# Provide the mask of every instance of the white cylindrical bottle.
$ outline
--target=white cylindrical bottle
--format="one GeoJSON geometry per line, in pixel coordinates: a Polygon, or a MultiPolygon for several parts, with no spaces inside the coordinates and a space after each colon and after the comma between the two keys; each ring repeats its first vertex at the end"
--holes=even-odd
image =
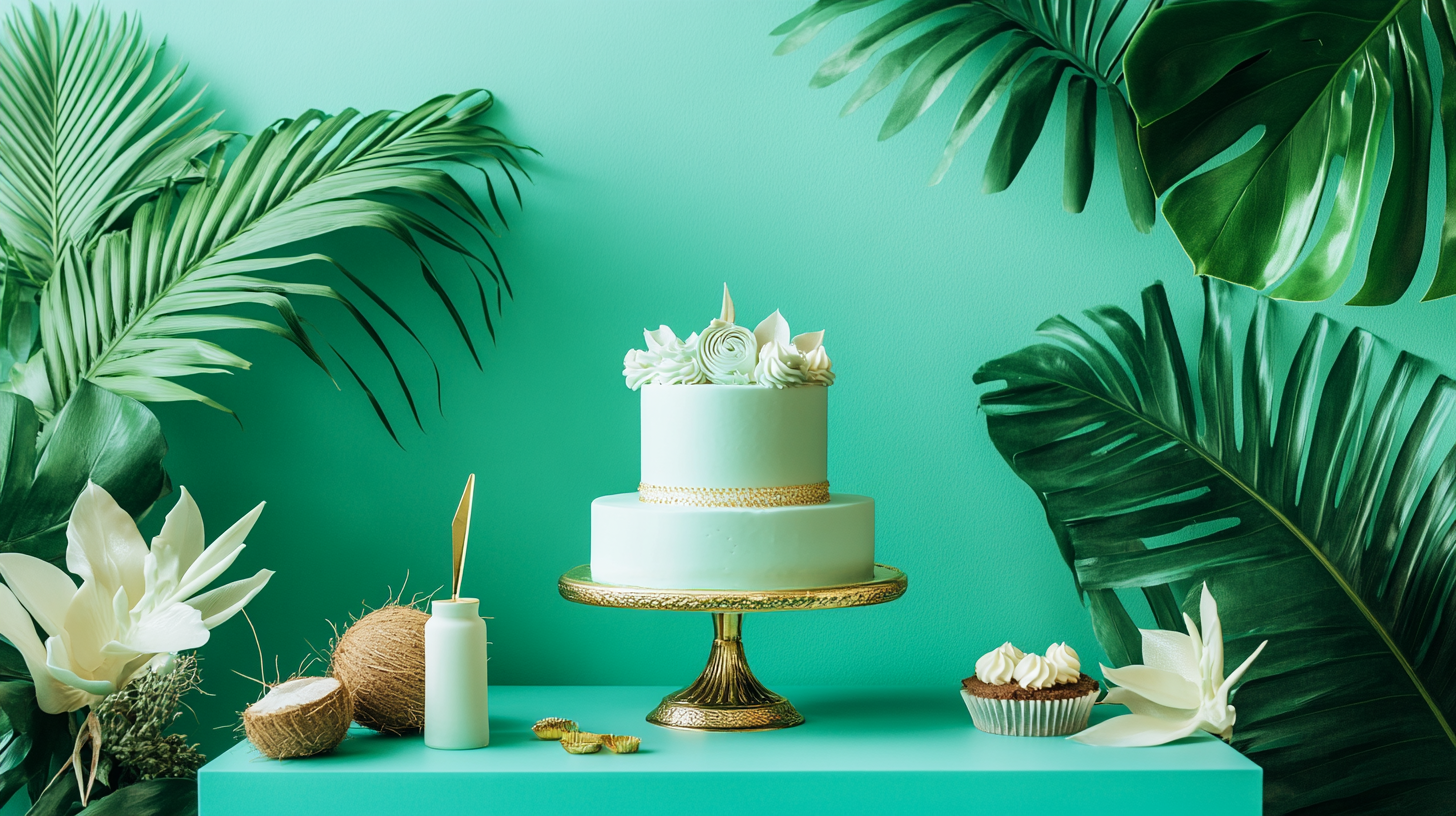
{"type": "Polygon", "coordinates": [[[479,614],[478,599],[460,598],[456,600],[437,600],[432,602],[432,614],[425,626],[425,745],[438,749],[472,749],[486,747],[489,743],[487,676],[487,626],[479,614]]]}

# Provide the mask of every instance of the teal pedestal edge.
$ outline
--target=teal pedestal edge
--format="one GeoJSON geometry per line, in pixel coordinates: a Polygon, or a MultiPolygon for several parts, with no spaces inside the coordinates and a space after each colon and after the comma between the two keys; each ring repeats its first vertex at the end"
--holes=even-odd
{"type": "MultiPolygon", "coordinates": [[[[260,816],[280,813],[359,816],[454,813],[524,816],[584,811],[599,816],[792,814],[796,816],[1055,812],[1091,816],[1137,816],[1172,813],[1182,816],[1255,816],[1261,812],[1262,770],[1227,745],[1205,734],[1162,747],[1134,749],[1093,748],[1059,738],[1005,738],[975,731],[956,688],[806,687],[783,689],[808,720],[799,728],[757,733],[704,733],[660,729],[642,720],[670,687],[517,687],[491,688],[492,744],[475,751],[433,751],[418,737],[383,737],[358,729],[330,756],[280,762],[264,758],[244,741],[204,767],[199,774],[200,816],[260,816]],[[535,740],[529,726],[547,716],[571,717],[587,730],[639,735],[643,740],[640,754],[569,755],[556,744],[535,740]]],[[[1098,708],[1094,720],[1124,711],[1119,707],[1098,708]]]]}

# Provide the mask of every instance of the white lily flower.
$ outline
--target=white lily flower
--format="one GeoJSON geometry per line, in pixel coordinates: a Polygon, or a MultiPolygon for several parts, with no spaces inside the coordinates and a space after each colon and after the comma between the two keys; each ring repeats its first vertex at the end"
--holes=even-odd
{"type": "Polygon", "coordinates": [[[1231,675],[1224,676],[1223,637],[1215,600],[1204,583],[1200,608],[1204,626],[1202,634],[1189,616],[1183,615],[1189,634],[1160,630],[1141,630],[1145,664],[1114,669],[1102,666],[1104,677],[1116,685],[1099,704],[1121,704],[1133,713],[1108,719],[1069,738],[1090,745],[1129,747],[1159,745],[1186,737],[1201,729],[1230,740],[1237,711],[1228,701],[1231,690],[1268,643],[1264,641],[1231,675]]]}
{"type": "Polygon", "coordinates": [[[231,618],[259,592],[274,573],[263,569],[252,577],[197,594],[234,563],[264,505],[260,504],[205,548],[200,510],[185,489],[148,550],[134,521],[103,488],[89,482],[73,509],[67,528],[66,566],[83,581],[78,588],[64,571],[43,560],[18,553],[0,554],[0,575],[7,586],[0,587],[0,633],[21,653],[33,678],[40,708],[47,713],[72,712],[124,687],[133,675],[157,655],[196,648],[208,642],[209,630],[231,618]],[[36,622],[49,635],[43,644],[35,630],[36,622]]]}

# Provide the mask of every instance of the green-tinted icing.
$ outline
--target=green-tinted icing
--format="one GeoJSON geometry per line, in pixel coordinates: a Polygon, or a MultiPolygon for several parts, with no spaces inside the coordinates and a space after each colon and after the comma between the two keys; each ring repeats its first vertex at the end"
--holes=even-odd
{"type": "Polygon", "coordinates": [[[806,718],[804,726],[775,732],[732,734],[671,731],[642,721],[668,687],[492,687],[492,746],[477,751],[441,752],[425,748],[421,738],[384,738],[356,730],[332,755],[280,763],[262,758],[248,745],[241,745],[203,769],[200,779],[201,816],[269,816],[280,812],[361,816],[458,812],[555,813],[566,803],[599,816],[722,815],[785,813],[806,816],[857,814],[1077,813],[1081,816],[1138,816],[1176,812],[1180,816],[1254,816],[1260,812],[1261,769],[1209,734],[1201,734],[1164,747],[1136,749],[1093,748],[1058,738],[1001,737],[976,731],[952,681],[937,689],[866,687],[855,689],[781,688],[806,718]],[[574,718],[584,730],[641,736],[641,751],[634,755],[569,755],[557,744],[535,740],[530,724],[548,715],[574,718]]]}
{"type": "MultiPolygon", "coordinates": [[[[953,689],[980,654],[1008,639],[1029,650],[1068,640],[1094,671],[1101,655],[1037,502],[990,446],[969,377],[978,364],[1028,343],[1043,318],[1110,301],[1134,308],[1143,285],[1165,278],[1187,342],[1197,340],[1200,294],[1187,260],[1163,223],[1145,237],[1128,225],[1107,120],[1099,121],[1099,164],[1085,215],[1061,210],[1063,103],[1056,101],[1041,142],[1008,192],[982,196],[979,168],[995,129],[977,131],[942,184],[926,187],[971,75],[957,80],[924,119],[883,144],[874,139],[894,91],[845,120],[835,118],[859,77],[822,91],[807,87],[816,66],[880,10],[858,13],[794,55],[773,58],[770,30],[810,1],[736,2],[313,2],[262,0],[226,7],[189,0],[110,0],[113,11],[139,10],[149,31],[227,113],[221,124],[247,132],[312,108],[408,108],[438,93],[483,85],[499,93],[497,126],[543,151],[519,214],[508,190],[497,189],[513,229],[497,242],[515,288],[491,345],[478,313],[466,316],[482,348],[480,372],[405,249],[346,234],[324,246],[397,306],[429,346],[442,372],[445,416],[434,410],[434,370],[410,338],[372,310],[416,390],[427,434],[418,432],[373,344],[331,303],[300,306],[380,393],[407,450],[394,446],[342,364],[331,363],[338,389],[292,346],[267,336],[213,335],[256,365],[252,371],[186,381],[237,411],[243,423],[199,405],[160,405],[173,479],[195,494],[213,536],[262,499],[269,504],[233,572],[278,571],[251,607],[270,681],[276,664],[286,678],[361,602],[382,603],[388,589],[430,592],[450,581],[450,521],[468,472],[477,473],[475,521],[464,585],[491,620],[491,678],[507,684],[686,684],[705,658],[706,616],[586,608],[561,601],[554,590],[558,574],[587,560],[591,499],[635,489],[639,468],[638,396],[623,386],[621,356],[661,323],[693,331],[718,310],[725,280],[748,323],[781,307],[798,330],[824,328],[839,378],[830,390],[829,477],[835,489],[876,499],[878,559],[909,572],[909,594],[880,608],[760,616],[750,623],[754,669],[772,687],[795,684],[921,684],[953,689]]],[[[233,740],[234,714],[258,695],[259,654],[241,616],[216,630],[201,663],[210,692],[178,726],[214,754],[233,740]]],[[[1451,365],[1452,301],[1368,311],[1332,308],[1397,345],[1451,365]]],[[[440,256],[446,285],[464,304],[476,295],[457,262],[440,256]]],[[[1434,244],[1414,289],[1423,291],[1434,259],[1434,244]]],[[[304,276],[348,286],[319,266],[304,276]]],[[[155,531],[171,497],[142,526],[155,531]]]]}

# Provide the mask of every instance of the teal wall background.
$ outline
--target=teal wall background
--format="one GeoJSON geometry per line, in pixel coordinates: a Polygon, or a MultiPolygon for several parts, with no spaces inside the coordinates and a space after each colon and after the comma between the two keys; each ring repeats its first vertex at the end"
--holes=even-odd
{"type": "MultiPolygon", "coordinates": [[[[1003,464],[986,437],[970,375],[981,362],[1030,342],[1041,319],[1108,301],[1134,307],[1140,288],[1162,277],[1182,317],[1198,317],[1199,287],[1167,226],[1139,236],[1125,216],[1104,119],[1099,172],[1086,215],[1060,209],[1062,115],[1055,106],[1046,134],[1011,191],[981,196],[979,167],[995,129],[979,131],[944,184],[925,187],[958,104],[950,100],[886,144],[874,141],[889,97],[842,121],[835,116],[856,81],[814,92],[806,84],[816,65],[876,12],[860,13],[793,56],[772,58],[769,31],[808,2],[254,2],[223,6],[177,0],[108,0],[113,11],[141,11],[147,30],[209,87],[209,104],[228,109],[224,124],[246,132],[310,108],[407,108],[437,93],[484,86],[499,95],[498,127],[542,151],[513,229],[498,243],[516,289],[478,371],[403,251],[354,234],[334,238],[327,249],[370,274],[425,338],[444,374],[444,414],[427,411],[424,434],[414,429],[366,338],[329,304],[303,303],[304,312],[381,387],[406,449],[394,445],[353,383],[333,384],[290,347],[267,337],[227,336],[223,342],[255,363],[254,370],[195,384],[238,412],[241,422],[196,404],[157,407],[172,448],[167,464],[175,482],[194,492],[213,536],[259,500],[269,504],[234,572],[278,571],[250,608],[270,680],[276,663],[285,677],[331,638],[330,625],[408,583],[407,595],[437,589],[448,579],[448,522],[467,472],[477,473],[476,520],[466,587],[492,616],[492,680],[503,684],[674,684],[692,678],[706,654],[707,616],[593,609],[567,604],[555,594],[556,576],[588,558],[589,501],[633,488],[637,479],[638,397],[623,386],[619,360],[644,328],[667,322],[685,336],[716,315],[721,282],[728,281],[747,324],[780,307],[797,332],[824,328],[840,379],[831,392],[831,479],[837,489],[877,498],[879,559],[908,570],[912,589],[901,602],[870,609],[751,617],[747,631],[754,668],[769,684],[904,684],[955,687],[981,653],[1008,638],[1029,649],[1066,639],[1094,666],[1101,655],[1033,497],[1003,464]]],[[[214,754],[234,739],[235,714],[257,696],[258,651],[241,617],[217,630],[202,653],[207,691],[182,727],[214,754]]],[[[1453,303],[1417,304],[1412,299],[1388,310],[1324,309],[1448,366],[1453,303]]],[[[392,336],[422,394],[432,390],[427,359],[397,330],[392,336]]],[[[1310,307],[1288,306],[1292,343],[1310,307]]],[[[158,527],[171,497],[143,525],[158,527]]]]}

